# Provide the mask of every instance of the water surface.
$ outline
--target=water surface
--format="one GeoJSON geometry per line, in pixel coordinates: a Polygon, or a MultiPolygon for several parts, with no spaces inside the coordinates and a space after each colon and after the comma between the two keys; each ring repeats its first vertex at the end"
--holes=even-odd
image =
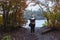
{"type": "MultiPolygon", "coordinates": [[[[44,22],[47,20],[36,20],[35,23],[36,24],[35,27],[42,27],[44,22]]],[[[27,22],[25,27],[28,28],[29,28],[29,26],[30,20],[27,21],[29,22],[27,22]]]]}

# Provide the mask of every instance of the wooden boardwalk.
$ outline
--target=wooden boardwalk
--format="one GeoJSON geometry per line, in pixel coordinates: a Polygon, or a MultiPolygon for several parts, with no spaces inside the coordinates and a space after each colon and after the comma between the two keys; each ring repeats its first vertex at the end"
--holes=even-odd
{"type": "MultiPolygon", "coordinates": [[[[20,28],[19,30],[13,31],[6,34],[7,35],[11,35],[12,39],[13,40],[60,40],[60,31],[55,31],[44,34],[41,34],[42,30],[44,30],[44,28],[37,28],[35,29],[35,33],[30,33],[30,29],[20,28]]],[[[3,37],[4,35],[0,33],[0,40],[2,39],[2,35],[3,37]]]]}

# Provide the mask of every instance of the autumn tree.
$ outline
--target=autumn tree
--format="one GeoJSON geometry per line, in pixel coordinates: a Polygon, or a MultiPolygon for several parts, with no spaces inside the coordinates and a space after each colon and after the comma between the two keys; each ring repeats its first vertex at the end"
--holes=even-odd
{"type": "Polygon", "coordinates": [[[25,20],[23,14],[26,7],[27,7],[26,0],[2,0],[1,3],[1,4],[3,11],[3,22],[4,26],[14,25],[15,26],[19,24],[20,26],[24,24],[25,22],[25,20]]]}
{"type": "Polygon", "coordinates": [[[12,6],[14,10],[13,9],[14,13],[13,11],[13,17],[14,15],[13,19],[14,23],[13,21],[14,25],[16,21],[16,24],[20,25],[20,26],[25,23],[25,20],[23,15],[24,11],[27,6],[26,4],[26,0],[12,0],[11,3],[13,6],[12,6]],[[14,3],[13,4],[13,2],[14,2],[14,3]]]}
{"type": "Polygon", "coordinates": [[[41,8],[43,15],[47,19],[48,25],[49,27],[55,27],[56,25],[57,20],[59,20],[59,15],[60,15],[60,0],[44,0],[44,3],[42,3],[41,1],[38,0],[31,0],[31,2],[34,2],[35,4],[33,6],[35,6],[37,3],[39,6],[41,8]],[[51,7],[49,6],[49,2],[51,2],[51,7]],[[46,10],[44,10],[45,8],[46,10]],[[42,6],[44,6],[42,7],[42,6]],[[44,7],[44,8],[43,7],[44,7]],[[57,18],[58,17],[58,18],[57,18]]]}

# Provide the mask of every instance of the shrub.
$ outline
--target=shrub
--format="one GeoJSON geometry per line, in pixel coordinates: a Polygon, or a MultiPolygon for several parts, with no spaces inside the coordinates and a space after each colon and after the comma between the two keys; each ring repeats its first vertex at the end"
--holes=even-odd
{"type": "Polygon", "coordinates": [[[5,36],[1,39],[4,40],[12,40],[11,36],[9,35],[5,36]]]}
{"type": "Polygon", "coordinates": [[[44,28],[45,27],[48,25],[46,21],[44,22],[46,23],[42,24],[44,28]]]}

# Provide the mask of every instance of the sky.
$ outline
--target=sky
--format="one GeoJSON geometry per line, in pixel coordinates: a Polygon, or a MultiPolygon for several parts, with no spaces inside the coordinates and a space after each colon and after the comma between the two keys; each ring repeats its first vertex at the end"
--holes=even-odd
{"type": "Polygon", "coordinates": [[[37,11],[40,7],[38,5],[35,5],[35,6],[31,6],[34,5],[35,3],[30,3],[31,1],[29,0],[27,1],[27,4],[29,4],[28,7],[26,8],[27,10],[37,11]],[[30,3],[30,4],[29,3],[30,3]]]}
{"type": "MultiPolygon", "coordinates": [[[[40,7],[39,6],[39,5],[32,6],[36,3],[32,2],[32,4],[30,0],[29,0],[25,3],[29,4],[27,8],[25,9],[27,10],[38,11],[40,7]]],[[[49,1],[46,3],[50,5],[48,6],[51,7],[55,4],[54,3],[52,4],[53,3],[49,1]]],[[[45,3],[45,1],[43,0],[39,0],[40,2],[45,3]]],[[[46,8],[45,7],[41,5],[44,10],[46,10],[46,8]]]]}
{"type": "Polygon", "coordinates": [[[30,3],[26,9],[28,10],[37,11],[40,7],[38,5],[32,6],[30,6],[34,4],[35,3],[30,3]]]}

